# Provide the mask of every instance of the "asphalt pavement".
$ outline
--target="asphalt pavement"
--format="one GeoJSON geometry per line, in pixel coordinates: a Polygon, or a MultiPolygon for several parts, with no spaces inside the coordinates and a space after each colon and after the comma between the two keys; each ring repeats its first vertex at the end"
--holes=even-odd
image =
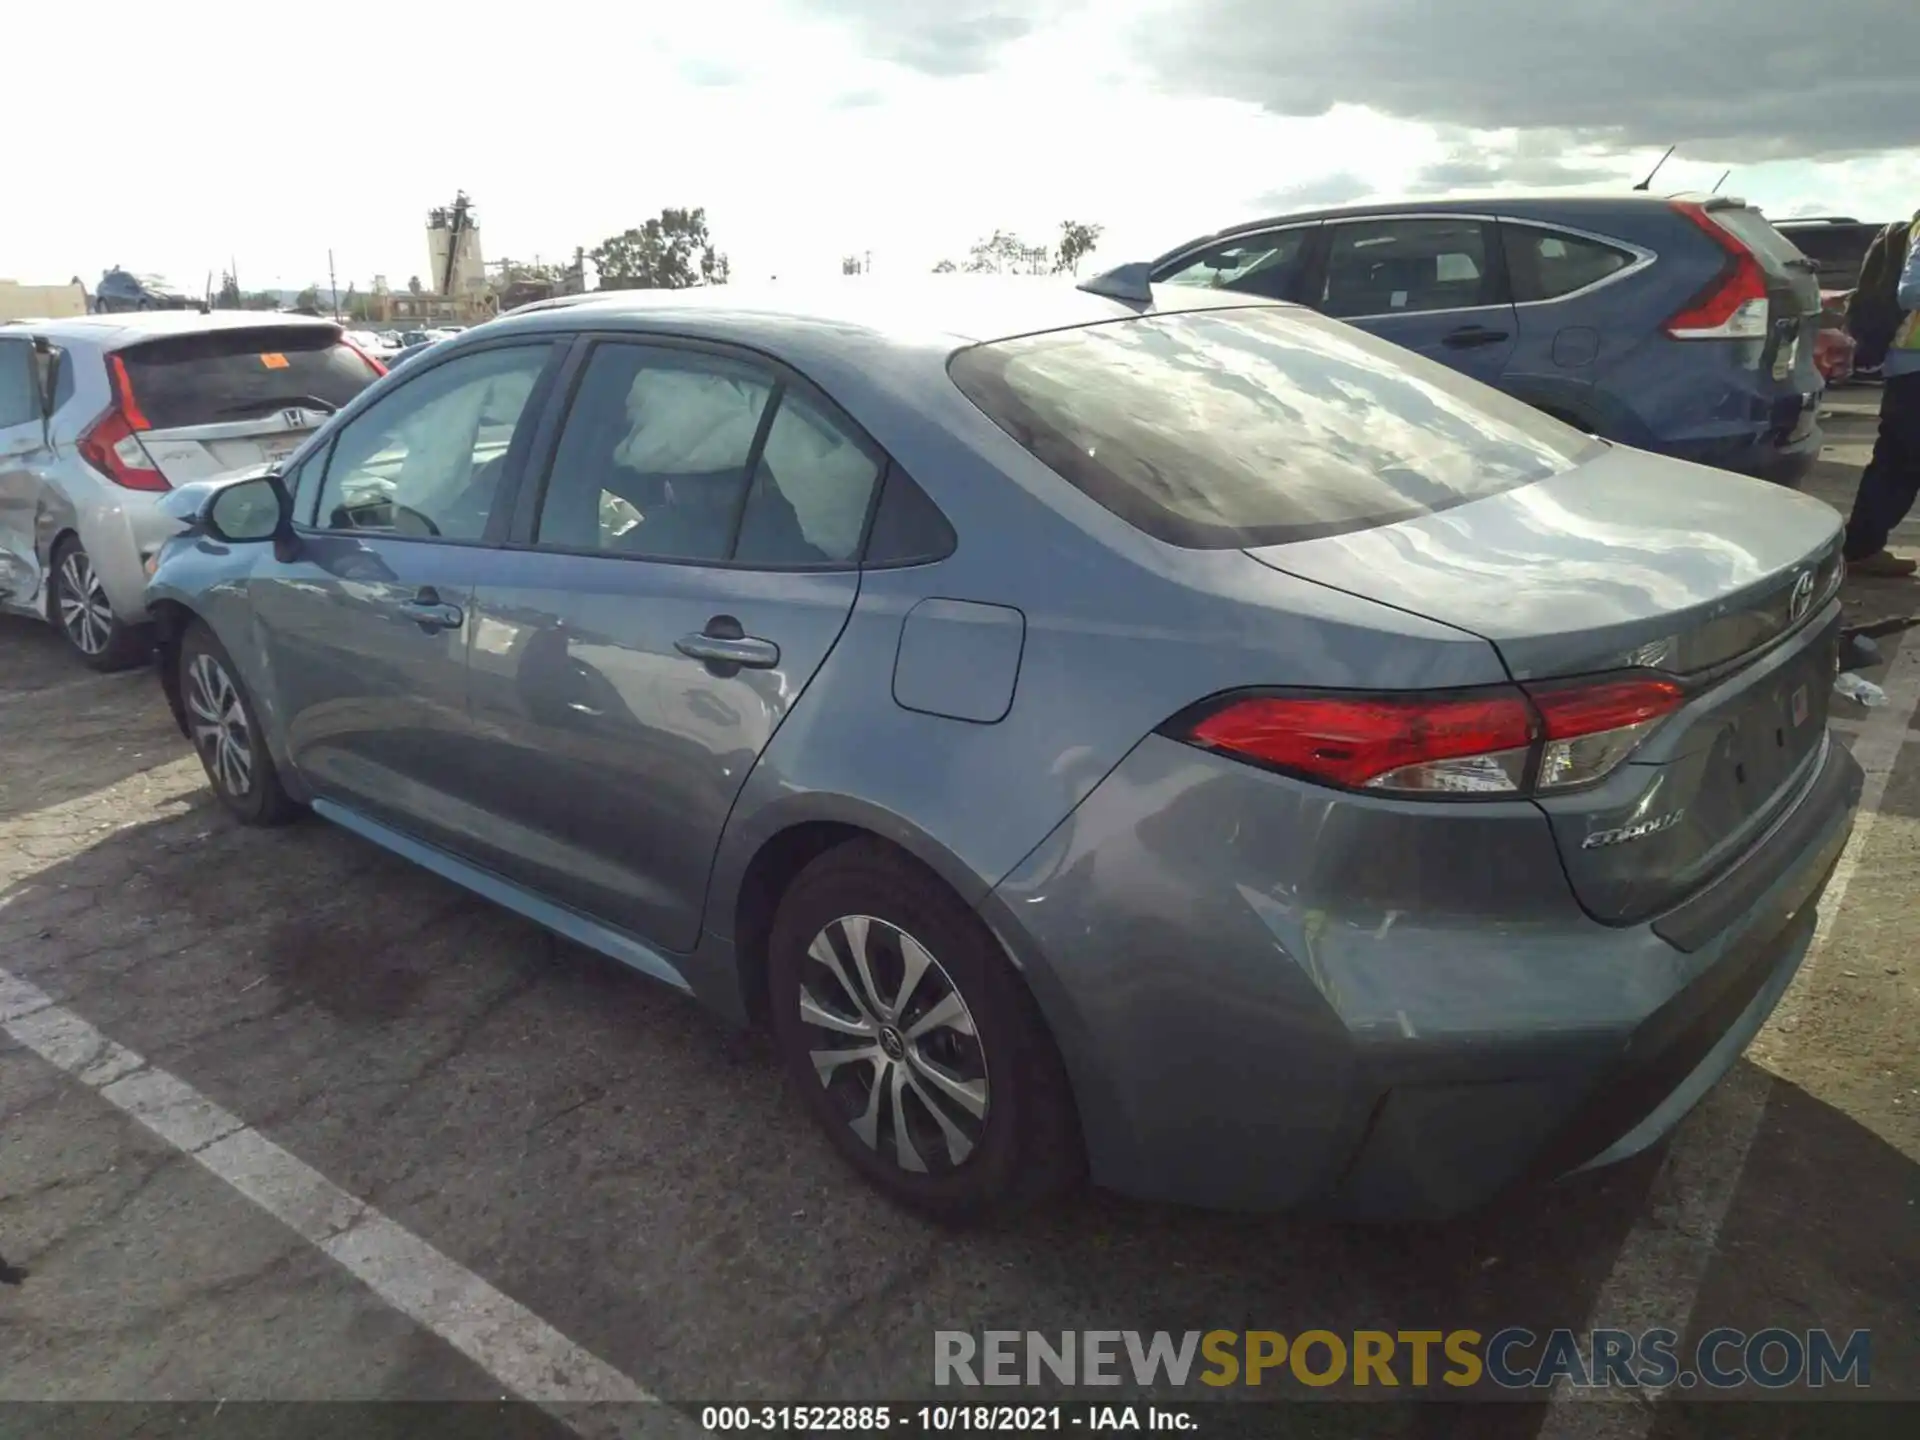
{"type": "MultiPolygon", "coordinates": [[[[900,1213],[862,1187],[815,1134],[762,1039],[729,1032],[688,1002],[319,821],[249,833],[215,808],[149,674],[96,678],[72,665],[43,626],[0,624],[0,1401],[538,1400],[833,1401],[930,1397],[935,1330],[1388,1330],[1665,1324],[1692,1338],[1717,1325],[1872,1331],[1871,1387],[1839,1398],[1920,1399],[1920,909],[1911,902],[1920,874],[1920,647],[1885,638],[1887,707],[1837,706],[1839,729],[1870,769],[1871,816],[1843,863],[1817,948],[1772,1026],[1667,1147],[1449,1225],[1384,1229],[1157,1208],[1088,1192],[997,1233],[951,1233],[900,1213]]],[[[1569,1402],[1477,1414],[1471,1435],[1779,1434],[1781,1407],[1733,1411],[1709,1428],[1681,1406],[1569,1402]]],[[[1842,392],[1816,493],[1843,505],[1869,427],[1872,392],[1842,392]]],[[[1450,1434],[1444,1408],[1377,1407],[1367,1434],[1450,1434]]],[[[1858,614],[1920,612],[1920,585],[1879,585],[1849,595],[1858,614]]]]}

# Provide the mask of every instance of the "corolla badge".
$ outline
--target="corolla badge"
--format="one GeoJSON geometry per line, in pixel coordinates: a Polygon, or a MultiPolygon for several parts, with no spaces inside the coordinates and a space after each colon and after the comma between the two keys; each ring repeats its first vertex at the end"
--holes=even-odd
{"type": "Polygon", "coordinates": [[[1670,829],[1679,824],[1685,813],[1684,809],[1677,809],[1663,815],[1628,825],[1594,832],[1583,841],[1582,850],[1593,850],[1615,846],[1643,839],[1670,829]]]}

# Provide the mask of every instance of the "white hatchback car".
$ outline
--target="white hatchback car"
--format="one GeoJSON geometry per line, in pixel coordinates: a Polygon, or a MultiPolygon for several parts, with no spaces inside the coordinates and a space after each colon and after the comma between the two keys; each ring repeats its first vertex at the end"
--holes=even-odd
{"type": "Polygon", "coordinates": [[[154,311],[0,325],[0,608],[53,622],[80,659],[97,670],[114,670],[141,662],[150,651],[144,592],[146,562],[179,526],[158,509],[159,498],[177,485],[268,463],[290,452],[332,413],[384,373],[381,364],[352,344],[334,322],[278,313],[154,311]]]}

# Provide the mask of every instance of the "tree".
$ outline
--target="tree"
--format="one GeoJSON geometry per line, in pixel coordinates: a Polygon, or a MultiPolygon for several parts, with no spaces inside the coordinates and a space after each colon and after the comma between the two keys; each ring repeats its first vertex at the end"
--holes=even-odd
{"type": "Polygon", "coordinates": [[[1053,273],[1067,272],[1078,275],[1080,261],[1095,249],[1104,229],[1102,225],[1068,220],[1061,222],[1061,235],[1056,248],[1053,273]]]}
{"type": "Polygon", "coordinates": [[[599,274],[599,289],[685,288],[699,284],[725,284],[731,271],[726,256],[714,247],[707,226],[704,208],[668,208],[642,225],[607,239],[587,253],[599,274]]]}
{"type": "Polygon", "coordinates": [[[996,274],[1045,274],[1050,266],[1049,251],[1045,245],[1029,245],[1013,233],[996,229],[990,236],[977,242],[970,248],[968,260],[959,268],[971,273],[996,274]]]}
{"type": "Polygon", "coordinates": [[[942,259],[933,266],[933,273],[939,274],[954,273],[960,268],[950,259],[942,259]]]}
{"type": "Polygon", "coordinates": [[[294,308],[298,310],[319,310],[319,295],[316,286],[310,285],[301,291],[296,298],[294,308]]]}
{"type": "Polygon", "coordinates": [[[223,272],[221,284],[214,300],[215,309],[241,309],[243,304],[241,292],[232,274],[223,272]]]}
{"type": "Polygon", "coordinates": [[[857,255],[848,255],[843,257],[841,262],[843,275],[854,275],[862,273],[863,268],[861,257],[857,255]]]}

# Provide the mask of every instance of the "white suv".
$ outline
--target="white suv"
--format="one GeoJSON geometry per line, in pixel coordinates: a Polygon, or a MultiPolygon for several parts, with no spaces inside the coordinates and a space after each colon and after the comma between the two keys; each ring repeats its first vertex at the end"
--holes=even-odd
{"type": "Polygon", "coordinates": [[[103,672],[141,663],[150,649],[144,595],[146,561],[178,527],[156,503],[176,485],[271,462],[294,449],[307,434],[384,372],[380,364],[346,340],[339,324],[278,313],[154,311],[0,325],[0,608],[53,622],[82,661],[103,672]]]}

